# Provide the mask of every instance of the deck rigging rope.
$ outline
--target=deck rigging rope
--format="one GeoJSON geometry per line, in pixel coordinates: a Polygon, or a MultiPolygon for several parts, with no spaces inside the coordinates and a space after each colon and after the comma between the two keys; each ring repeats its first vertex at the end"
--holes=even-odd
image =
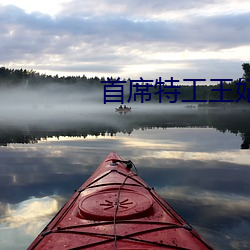
{"type": "Polygon", "coordinates": [[[130,171],[129,171],[127,175],[126,175],[124,180],[119,187],[117,194],[117,198],[115,204],[116,205],[115,208],[113,224],[114,228],[114,249],[117,250],[117,234],[116,225],[117,215],[119,207],[120,201],[120,197],[121,191],[126,182],[128,178],[134,176],[134,175],[138,175],[138,172],[135,166],[133,162],[129,160],[127,161],[115,160],[115,162],[125,163],[126,164],[126,168],[130,169],[129,170],[133,167],[135,168],[136,173],[132,171],[130,171]]]}
{"type": "MultiPolygon", "coordinates": [[[[96,233],[85,231],[80,232],[74,229],[82,227],[82,228],[92,226],[113,225],[114,234],[103,234],[99,233],[98,236],[107,237],[105,240],[101,241],[94,242],[89,244],[71,248],[69,249],[73,250],[77,250],[84,249],[89,247],[98,246],[102,244],[109,243],[114,243],[114,249],[117,250],[117,241],[122,240],[122,239],[136,242],[140,242],[157,246],[164,247],[169,249],[173,249],[188,250],[185,248],[173,245],[166,244],[153,241],[149,241],[144,239],[140,239],[135,236],[151,232],[163,230],[171,230],[182,229],[187,230],[195,237],[202,242],[207,245],[207,244],[194,233],[192,227],[188,224],[183,224],[179,219],[162,201],[159,197],[157,197],[153,191],[153,189],[133,177],[138,175],[138,172],[133,162],[129,160],[130,161],[124,161],[115,159],[111,159],[113,163],[118,163],[125,164],[125,167],[129,170],[126,175],[126,173],[122,173],[115,169],[113,169],[88,184],[85,188],[79,189],[71,204],[66,209],[62,208],[63,215],[70,209],[79,197],[79,195],[87,189],[90,188],[100,187],[95,183],[104,178],[113,172],[117,172],[119,174],[124,176],[124,179],[122,183],[111,183],[117,185],[118,185],[117,196],[114,206],[115,209],[114,214],[113,221],[107,221],[85,225],[77,225],[66,227],[59,227],[57,226],[63,216],[58,219],[54,223],[53,229],[43,231],[42,237],[44,237],[49,234],[54,233],[79,234],[92,236],[93,235],[97,235],[96,233]],[[153,221],[148,222],[142,221],[119,220],[117,217],[119,217],[118,214],[120,204],[120,200],[122,190],[125,185],[133,185],[140,186],[144,188],[149,191],[149,192],[159,205],[161,206],[181,224],[175,224],[163,222],[153,221]],[[125,224],[127,223],[152,224],[158,224],[160,226],[152,229],[146,229],[141,231],[135,232],[125,235],[117,234],[117,228],[116,228],[118,224],[125,224]],[[137,184],[131,183],[126,183],[128,179],[133,180],[137,184]],[[130,169],[134,168],[135,172],[130,169]]],[[[38,245],[42,238],[38,241],[36,245],[38,245]]],[[[104,186],[104,184],[100,184],[100,186],[104,186]]]]}

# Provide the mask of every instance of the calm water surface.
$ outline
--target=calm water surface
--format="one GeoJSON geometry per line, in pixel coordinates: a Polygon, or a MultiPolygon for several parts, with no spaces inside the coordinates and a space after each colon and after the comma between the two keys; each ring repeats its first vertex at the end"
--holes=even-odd
{"type": "Polygon", "coordinates": [[[85,114],[86,120],[77,119],[57,122],[40,123],[23,121],[19,121],[16,125],[7,120],[1,121],[0,174],[0,235],[1,249],[25,249],[78,187],[88,178],[98,165],[111,151],[116,151],[123,159],[131,159],[137,167],[140,176],[151,186],[171,205],[216,249],[250,249],[250,150],[241,148],[247,148],[250,124],[248,118],[250,113],[234,116],[230,113],[218,112],[213,115],[192,110],[191,114],[170,112],[158,115],[139,114],[133,113],[125,115],[111,113],[108,120],[104,120],[100,113],[85,114]]]}

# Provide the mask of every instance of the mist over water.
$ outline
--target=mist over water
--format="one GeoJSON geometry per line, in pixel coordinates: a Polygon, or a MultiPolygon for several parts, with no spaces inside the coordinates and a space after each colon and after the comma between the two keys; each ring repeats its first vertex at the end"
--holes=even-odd
{"type": "MultiPolygon", "coordinates": [[[[98,123],[109,124],[115,126],[119,119],[123,119],[126,124],[127,120],[120,116],[115,110],[122,103],[118,102],[109,102],[104,105],[104,91],[98,90],[74,87],[60,84],[53,84],[42,87],[30,88],[24,86],[19,88],[0,89],[0,124],[11,124],[11,126],[27,125],[32,124],[41,125],[46,124],[50,125],[57,123],[60,125],[72,122],[79,122],[98,123]]],[[[184,104],[172,104],[168,105],[160,104],[154,104],[149,102],[143,103],[125,103],[128,107],[132,107],[132,114],[127,114],[129,115],[154,113],[159,115],[163,112],[180,112],[181,110],[187,112],[184,104]]]]}
{"type": "Polygon", "coordinates": [[[102,113],[107,111],[106,107],[103,103],[103,94],[98,91],[91,90],[87,91],[86,89],[76,88],[70,86],[58,85],[54,84],[54,85],[32,89],[28,88],[20,88],[4,89],[0,90],[0,107],[1,121],[12,120],[18,120],[30,122],[30,121],[55,120],[67,119],[67,117],[78,119],[82,119],[84,115],[89,115],[87,114],[98,112],[102,113]]]}
{"type": "Polygon", "coordinates": [[[100,89],[88,88],[60,84],[52,84],[41,87],[24,87],[5,89],[0,89],[0,133],[1,145],[5,145],[11,142],[24,142],[35,141],[48,136],[57,136],[68,135],[81,136],[107,134],[115,134],[119,132],[130,134],[136,129],[141,128],[145,129],[154,127],[158,128],[179,127],[210,127],[215,128],[221,131],[229,131],[236,134],[241,134],[243,141],[242,148],[249,148],[250,140],[250,109],[232,109],[223,107],[215,109],[199,108],[197,104],[188,104],[184,103],[172,104],[156,104],[152,102],[138,103],[133,102],[125,104],[133,109],[129,113],[117,112],[116,109],[122,103],[116,102],[109,102],[104,105],[104,90],[100,89]],[[6,131],[12,133],[11,140],[6,131]]]}

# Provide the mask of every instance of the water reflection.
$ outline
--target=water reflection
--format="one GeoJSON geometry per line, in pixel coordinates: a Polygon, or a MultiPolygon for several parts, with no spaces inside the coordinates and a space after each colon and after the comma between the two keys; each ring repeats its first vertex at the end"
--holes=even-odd
{"type": "Polygon", "coordinates": [[[34,197],[16,204],[9,204],[11,203],[4,204],[3,215],[0,219],[0,230],[1,232],[0,237],[1,245],[1,249],[22,249],[30,244],[30,238],[35,238],[38,230],[42,230],[46,224],[47,221],[58,211],[62,204],[60,204],[60,197],[50,196],[52,197],[34,198],[34,197]]]}
{"type": "MultiPolygon", "coordinates": [[[[12,228],[14,228],[29,224],[33,224],[30,226],[34,225],[35,220],[39,223],[43,220],[42,219],[47,217],[57,212],[59,208],[57,198],[52,196],[51,197],[47,197],[37,198],[34,197],[16,204],[7,204],[4,210],[5,212],[5,218],[1,219],[1,223],[5,224],[6,226],[7,224],[12,228]]],[[[30,234],[33,230],[30,231],[30,227],[26,227],[25,232],[30,234]]]]}
{"type": "Polygon", "coordinates": [[[36,143],[40,140],[55,137],[59,138],[60,136],[81,137],[85,138],[90,135],[95,136],[104,136],[108,135],[113,136],[120,133],[130,134],[139,129],[163,128],[165,129],[179,127],[184,128],[197,127],[214,128],[223,133],[227,131],[239,135],[242,139],[238,148],[248,149],[250,144],[250,109],[216,110],[204,109],[186,110],[182,108],[178,109],[166,109],[157,105],[154,109],[138,110],[133,111],[133,113],[123,116],[106,109],[95,113],[73,113],[73,115],[68,113],[60,116],[56,113],[52,113],[49,117],[41,119],[21,120],[16,121],[15,119],[3,120],[0,123],[0,145],[6,146],[12,143],[36,143]]]}
{"type": "MultiPolygon", "coordinates": [[[[126,125],[114,125],[116,132],[111,136],[104,124],[101,130],[106,133],[102,136],[88,135],[81,137],[72,137],[72,135],[82,136],[85,130],[80,130],[83,124],[75,124],[75,130],[64,124],[68,129],[50,129],[46,130],[32,129],[29,133],[33,133],[33,138],[37,138],[37,144],[24,144],[8,143],[8,147],[1,147],[0,154],[0,190],[0,239],[3,249],[25,249],[58,209],[90,175],[110,151],[115,151],[125,159],[130,159],[136,164],[140,176],[150,185],[155,187],[156,191],[180,213],[186,220],[196,227],[216,249],[250,249],[250,243],[250,200],[249,196],[250,192],[249,182],[250,176],[250,155],[248,150],[240,150],[242,139],[239,130],[233,132],[229,128],[232,124],[227,125],[227,129],[223,132],[210,126],[192,127],[197,121],[192,121],[192,116],[183,120],[191,122],[177,126],[176,122],[163,128],[160,125],[156,126],[157,120],[128,120],[126,125]],[[120,133],[116,126],[132,127],[132,133],[127,134],[128,129],[120,133]],[[155,124],[154,128],[150,129],[149,123],[155,124]]],[[[169,122],[171,118],[163,118],[169,122]]]]}

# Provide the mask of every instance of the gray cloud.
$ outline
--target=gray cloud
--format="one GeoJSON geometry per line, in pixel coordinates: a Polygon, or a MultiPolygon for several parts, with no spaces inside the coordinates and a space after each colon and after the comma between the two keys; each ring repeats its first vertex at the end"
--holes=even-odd
{"type": "Polygon", "coordinates": [[[212,42],[216,43],[221,42],[222,45],[228,42],[229,39],[238,45],[247,43],[248,33],[243,31],[248,31],[248,24],[250,20],[250,14],[227,15],[212,17],[194,17],[191,21],[185,22],[178,21],[174,22],[170,22],[161,20],[155,21],[156,20],[138,21],[133,19],[121,17],[114,17],[107,15],[103,17],[84,18],[75,16],[62,16],[60,15],[55,18],[39,13],[39,12],[28,14],[19,8],[12,6],[1,7],[1,24],[2,32],[6,34],[11,31],[27,35],[27,38],[37,36],[47,38],[51,41],[51,36],[62,36],[67,34],[68,38],[74,41],[75,37],[70,36],[83,37],[89,41],[94,41],[99,39],[103,40],[108,39],[109,43],[126,41],[133,42],[134,40],[142,42],[156,41],[173,42],[185,45],[188,40],[190,47],[197,42],[212,42]],[[245,33],[245,40],[236,34],[243,32],[245,33]],[[36,32],[41,34],[36,34],[36,32]]]}
{"type": "MultiPolygon", "coordinates": [[[[181,1],[177,3],[161,1],[146,1],[140,2],[131,0],[125,3],[117,3],[112,0],[101,1],[72,1],[65,5],[64,10],[54,17],[38,12],[27,13],[23,10],[14,6],[0,6],[0,51],[1,55],[0,64],[7,65],[11,63],[35,68],[35,70],[44,69],[77,72],[81,71],[92,72],[119,73],[123,74],[126,66],[156,63],[159,67],[163,62],[144,56],[156,53],[194,51],[215,51],[243,46],[247,46],[250,39],[249,25],[250,17],[249,13],[210,15],[205,16],[197,15],[187,17],[185,13],[191,13],[198,8],[202,8],[216,3],[209,1],[181,1]],[[169,14],[176,12],[178,14],[182,13],[186,18],[167,18],[169,14]],[[159,18],[164,14],[164,18],[159,18]]],[[[198,67],[195,60],[188,59],[189,65],[194,64],[198,67]]],[[[218,63],[227,62],[224,58],[216,59],[218,63]]],[[[238,65],[242,63],[239,58],[238,65]]],[[[203,60],[209,62],[209,58],[203,60]]],[[[168,57],[163,60],[168,61],[168,57]]],[[[175,60],[170,60],[173,64],[175,60]]]]}
{"type": "Polygon", "coordinates": [[[128,0],[125,2],[118,2],[114,0],[108,0],[102,1],[98,0],[86,1],[75,0],[65,3],[65,8],[61,11],[65,15],[73,15],[71,14],[82,16],[101,16],[126,17],[136,17],[144,19],[147,17],[152,17],[153,14],[158,15],[168,12],[175,11],[180,11],[200,8],[214,3],[218,3],[218,1],[210,1],[206,0],[202,1],[194,0],[189,1],[181,0],[175,2],[170,0],[157,0],[153,1],[149,0],[140,0],[138,1],[128,0]]]}

